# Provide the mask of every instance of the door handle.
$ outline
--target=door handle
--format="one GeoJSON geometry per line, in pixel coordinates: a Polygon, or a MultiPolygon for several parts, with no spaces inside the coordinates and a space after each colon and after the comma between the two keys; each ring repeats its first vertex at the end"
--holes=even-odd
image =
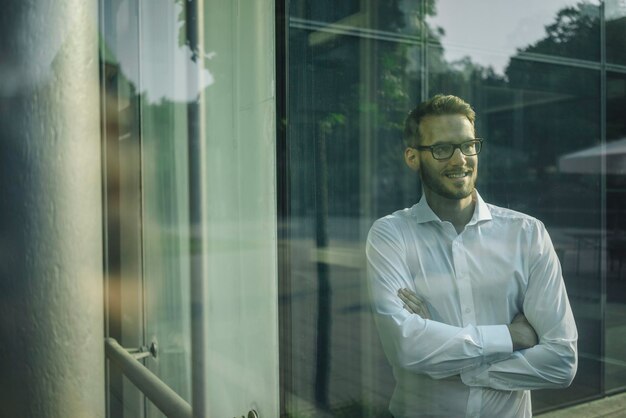
{"type": "Polygon", "coordinates": [[[124,348],[132,357],[138,360],[152,356],[153,358],[157,358],[158,352],[158,346],[156,341],[153,341],[149,346],[145,345],[137,348],[124,348]]]}

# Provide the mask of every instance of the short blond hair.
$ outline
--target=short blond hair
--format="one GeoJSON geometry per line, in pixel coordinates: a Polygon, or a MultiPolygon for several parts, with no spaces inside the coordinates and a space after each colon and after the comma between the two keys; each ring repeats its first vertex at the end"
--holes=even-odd
{"type": "Polygon", "coordinates": [[[405,126],[403,134],[404,143],[408,147],[418,146],[421,140],[419,128],[422,119],[427,116],[446,115],[453,115],[457,114],[465,116],[471,123],[474,127],[475,117],[475,112],[469,104],[457,96],[438,94],[416,106],[408,115],[405,121],[405,126]]]}

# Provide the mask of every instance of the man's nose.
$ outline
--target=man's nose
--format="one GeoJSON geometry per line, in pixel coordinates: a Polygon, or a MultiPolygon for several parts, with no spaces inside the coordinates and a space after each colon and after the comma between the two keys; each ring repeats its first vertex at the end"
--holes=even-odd
{"type": "Polygon", "coordinates": [[[450,158],[450,162],[456,165],[461,165],[465,163],[467,158],[468,157],[464,155],[459,148],[456,148],[450,158]]]}

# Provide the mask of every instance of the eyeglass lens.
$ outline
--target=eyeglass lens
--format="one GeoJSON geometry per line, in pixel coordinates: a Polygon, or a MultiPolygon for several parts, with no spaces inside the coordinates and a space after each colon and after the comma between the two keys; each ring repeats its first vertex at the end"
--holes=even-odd
{"type": "MultiPolygon", "coordinates": [[[[450,144],[440,144],[432,147],[433,156],[437,159],[443,159],[450,158],[453,154],[457,146],[450,144]]],[[[480,151],[481,142],[477,141],[469,141],[461,144],[458,147],[464,155],[469,156],[477,155],[480,151]]]]}

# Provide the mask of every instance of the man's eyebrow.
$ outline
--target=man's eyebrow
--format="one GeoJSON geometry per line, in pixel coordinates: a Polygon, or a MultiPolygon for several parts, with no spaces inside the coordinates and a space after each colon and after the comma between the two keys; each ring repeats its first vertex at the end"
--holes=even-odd
{"type": "MultiPolygon", "coordinates": [[[[454,144],[458,142],[446,141],[437,141],[429,145],[431,146],[448,144],[454,144]]],[[[463,139],[461,137],[458,143],[460,143],[474,140],[476,138],[472,137],[470,137],[463,139]]]]}

